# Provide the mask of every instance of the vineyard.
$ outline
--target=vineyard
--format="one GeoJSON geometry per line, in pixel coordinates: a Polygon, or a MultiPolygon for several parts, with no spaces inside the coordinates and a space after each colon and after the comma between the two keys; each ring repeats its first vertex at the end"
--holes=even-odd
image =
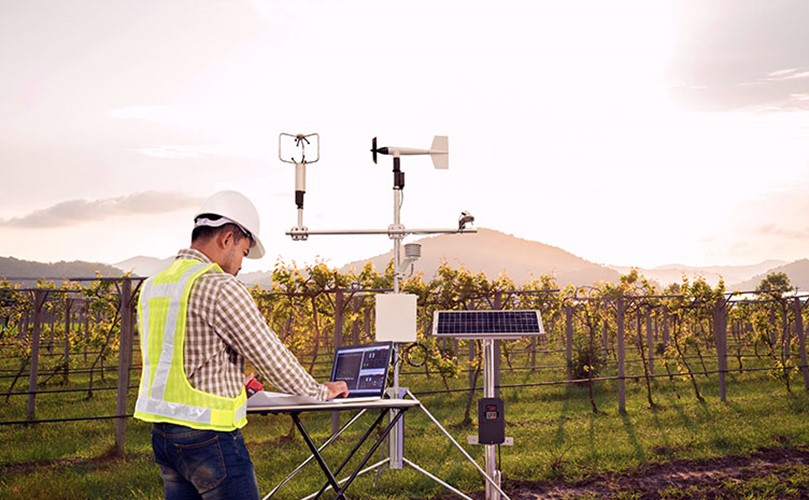
{"type": "MultiPolygon", "coordinates": [[[[517,286],[504,276],[493,280],[444,265],[429,282],[417,275],[402,282],[402,291],[418,296],[418,343],[402,348],[401,381],[421,399],[439,397],[453,400],[459,426],[473,425],[483,377],[480,342],[433,338],[429,335],[435,310],[540,309],[546,336],[496,342],[496,388],[522,405],[564,386],[586,394],[587,408],[579,410],[597,415],[606,411],[627,413],[627,392],[641,393],[647,412],[674,398],[704,403],[711,398],[732,403],[737,387],[769,381],[785,395],[809,389],[804,327],[807,296],[796,292],[785,275],[771,274],[755,290],[729,293],[721,282],[715,288],[700,279],[671,285],[662,290],[634,271],[622,277],[617,284],[603,283],[588,287],[561,287],[548,275],[517,286]]],[[[74,280],[57,286],[45,282],[28,289],[0,283],[0,398],[0,425],[13,428],[49,426],[66,429],[77,422],[114,421],[116,452],[126,452],[126,425],[130,420],[141,368],[134,311],[142,278],[74,280]]],[[[271,289],[252,288],[252,294],[271,327],[316,377],[324,378],[335,346],[374,340],[374,295],[392,289],[392,268],[381,274],[367,266],[359,273],[343,274],[321,263],[302,268],[277,266],[271,289]]],[[[54,455],[69,453],[54,444],[54,455]]],[[[1,466],[21,459],[6,457],[1,466]]]]}

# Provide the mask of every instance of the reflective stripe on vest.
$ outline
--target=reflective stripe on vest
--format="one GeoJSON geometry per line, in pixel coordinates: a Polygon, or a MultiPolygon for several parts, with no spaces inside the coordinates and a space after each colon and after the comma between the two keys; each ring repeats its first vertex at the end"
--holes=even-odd
{"type": "Polygon", "coordinates": [[[171,422],[196,428],[229,431],[246,425],[246,395],[243,389],[237,398],[226,398],[195,389],[188,382],[183,366],[186,316],[190,291],[194,281],[205,272],[219,266],[188,259],[178,259],[167,269],[145,283],[138,303],[142,358],[142,374],[138,398],[135,408],[135,417],[149,422],[171,422]]]}

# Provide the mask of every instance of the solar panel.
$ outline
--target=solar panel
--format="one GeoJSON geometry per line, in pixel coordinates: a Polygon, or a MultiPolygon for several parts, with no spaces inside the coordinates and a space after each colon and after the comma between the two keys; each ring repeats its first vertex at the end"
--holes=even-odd
{"type": "Polygon", "coordinates": [[[434,312],[433,335],[437,336],[475,338],[516,338],[525,336],[544,335],[544,330],[539,310],[495,310],[493,311],[438,311],[434,312]]]}

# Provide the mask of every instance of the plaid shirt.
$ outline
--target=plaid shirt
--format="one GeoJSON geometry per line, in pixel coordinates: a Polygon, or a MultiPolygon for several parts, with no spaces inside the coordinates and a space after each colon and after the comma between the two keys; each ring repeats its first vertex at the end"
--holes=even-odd
{"type": "MultiPolygon", "coordinates": [[[[319,383],[307,372],[266,323],[245,285],[233,276],[224,272],[212,270],[199,277],[192,286],[189,298],[184,350],[184,366],[187,377],[192,386],[200,390],[225,397],[236,397],[245,384],[245,360],[249,360],[267,382],[284,392],[309,396],[322,400],[328,399],[328,387],[319,383]]],[[[202,253],[193,249],[185,249],[178,253],[177,258],[192,259],[208,263],[212,262],[202,253]]]]}

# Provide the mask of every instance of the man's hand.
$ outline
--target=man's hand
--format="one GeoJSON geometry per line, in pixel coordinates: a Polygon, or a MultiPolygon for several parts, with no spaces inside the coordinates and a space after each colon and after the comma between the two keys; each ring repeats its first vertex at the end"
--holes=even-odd
{"type": "Polygon", "coordinates": [[[343,398],[348,396],[349,392],[347,385],[344,381],[338,381],[336,382],[326,382],[324,385],[328,388],[329,392],[328,400],[329,399],[339,398],[337,397],[343,398]]]}

